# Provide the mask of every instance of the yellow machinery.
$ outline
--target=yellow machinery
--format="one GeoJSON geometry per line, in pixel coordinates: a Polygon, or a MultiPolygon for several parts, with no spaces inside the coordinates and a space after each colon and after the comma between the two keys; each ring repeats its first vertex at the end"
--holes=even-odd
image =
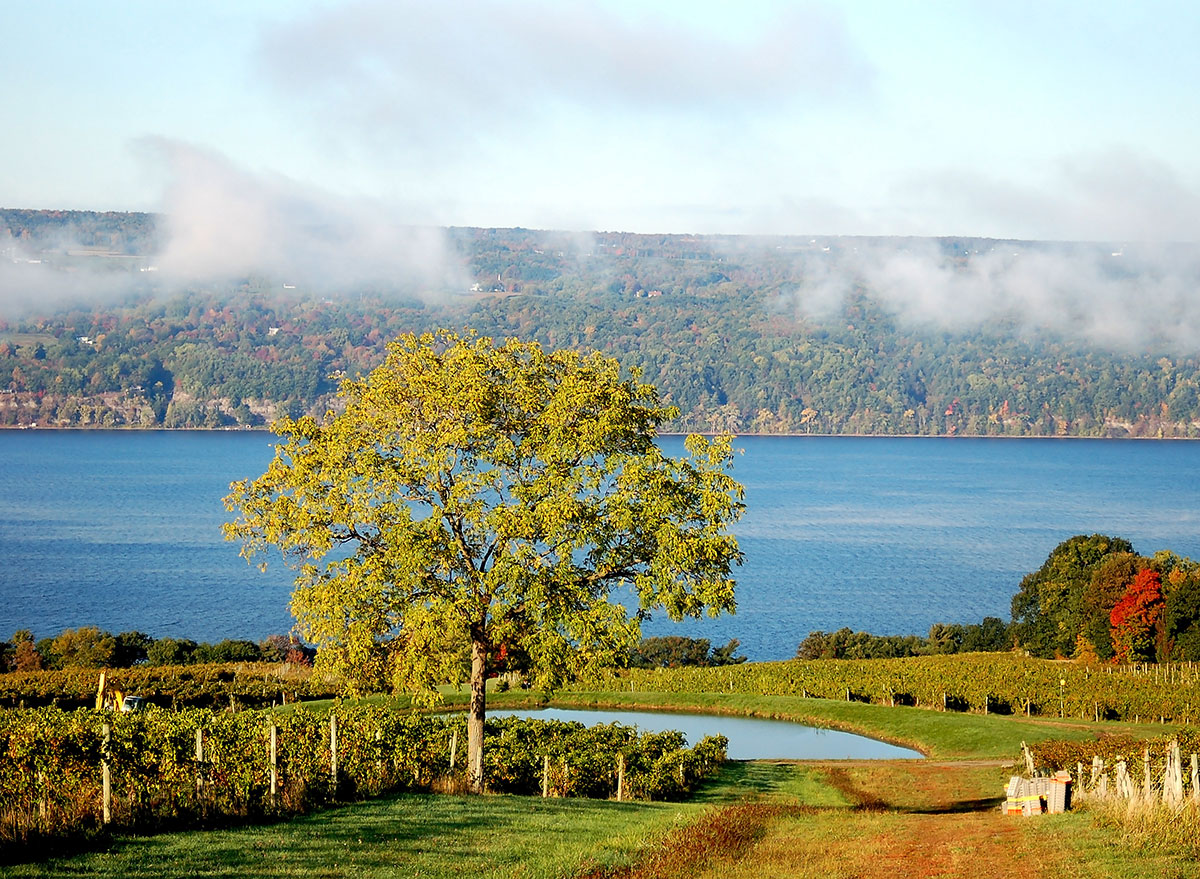
{"type": "Polygon", "coordinates": [[[125,699],[125,694],[115,687],[108,686],[106,676],[106,670],[101,670],[95,704],[96,710],[117,710],[122,711],[129,710],[124,707],[125,699]]]}

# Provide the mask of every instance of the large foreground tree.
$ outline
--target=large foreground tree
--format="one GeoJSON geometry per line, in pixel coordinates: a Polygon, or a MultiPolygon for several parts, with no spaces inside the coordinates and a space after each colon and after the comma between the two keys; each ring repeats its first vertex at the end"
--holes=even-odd
{"type": "Polygon", "coordinates": [[[344,410],[320,423],[311,418],[281,419],[273,429],[285,439],[266,473],[254,480],[234,483],[225,503],[238,517],[226,527],[226,538],[241,540],[247,557],[276,546],[299,571],[291,604],[301,634],[318,645],[318,666],[342,674],[352,691],[388,686],[432,694],[437,683],[459,680],[469,658],[468,775],[472,789],[482,790],[485,672],[490,656],[527,655],[534,685],[552,689],[571,673],[608,662],[638,643],[641,620],[650,609],[663,608],[672,619],[735,610],[732,568],[742,557],[728,527],[741,514],[742,487],[729,475],[731,440],[688,437],[684,459],[666,457],[655,443],[656,429],[675,414],[648,384],[622,376],[618,362],[597,353],[545,352],[537,344],[442,334],[401,337],[389,345],[386,362],[364,379],[343,381],[344,410]],[[632,605],[609,602],[615,590],[632,605]]]}

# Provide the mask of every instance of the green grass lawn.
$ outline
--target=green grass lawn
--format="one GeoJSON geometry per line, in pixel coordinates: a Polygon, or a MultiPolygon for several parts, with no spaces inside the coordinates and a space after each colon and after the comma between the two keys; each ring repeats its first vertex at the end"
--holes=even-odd
{"type": "Polygon", "coordinates": [[[243,877],[353,877],[357,879],[398,876],[461,877],[554,877],[590,860],[618,864],[629,860],[643,845],[696,814],[702,805],[620,804],[614,802],[498,796],[472,797],[428,795],[401,795],[340,807],[280,823],[254,827],[117,838],[109,849],[36,864],[22,864],[0,871],[3,876],[165,877],[170,876],[243,877]]]}

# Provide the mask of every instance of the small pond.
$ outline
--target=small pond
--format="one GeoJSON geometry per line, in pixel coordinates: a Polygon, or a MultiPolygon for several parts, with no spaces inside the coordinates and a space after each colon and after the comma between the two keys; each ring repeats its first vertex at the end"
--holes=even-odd
{"type": "Polygon", "coordinates": [[[684,733],[689,744],[694,744],[707,735],[723,734],[729,739],[728,758],[736,760],[779,759],[815,760],[842,759],[920,759],[924,756],[916,751],[855,734],[811,727],[787,721],[731,716],[639,711],[547,708],[543,709],[505,709],[489,710],[488,717],[515,716],[548,720],[577,721],[589,726],[613,722],[636,726],[644,732],[678,730],[684,733]]]}

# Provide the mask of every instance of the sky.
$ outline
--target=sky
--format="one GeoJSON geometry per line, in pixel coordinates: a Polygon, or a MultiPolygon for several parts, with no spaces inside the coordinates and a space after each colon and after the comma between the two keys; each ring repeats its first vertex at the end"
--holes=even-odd
{"type": "Polygon", "coordinates": [[[262,198],[318,214],[382,216],[405,223],[673,233],[933,235],[1100,241],[1196,241],[1200,236],[1200,122],[1194,88],[1200,77],[1200,5],[1189,2],[1062,2],[902,0],[809,3],[624,0],[364,0],[360,2],[123,0],[115,3],[1,0],[0,5],[0,207],[180,211],[199,202],[269,221],[262,198]]]}

